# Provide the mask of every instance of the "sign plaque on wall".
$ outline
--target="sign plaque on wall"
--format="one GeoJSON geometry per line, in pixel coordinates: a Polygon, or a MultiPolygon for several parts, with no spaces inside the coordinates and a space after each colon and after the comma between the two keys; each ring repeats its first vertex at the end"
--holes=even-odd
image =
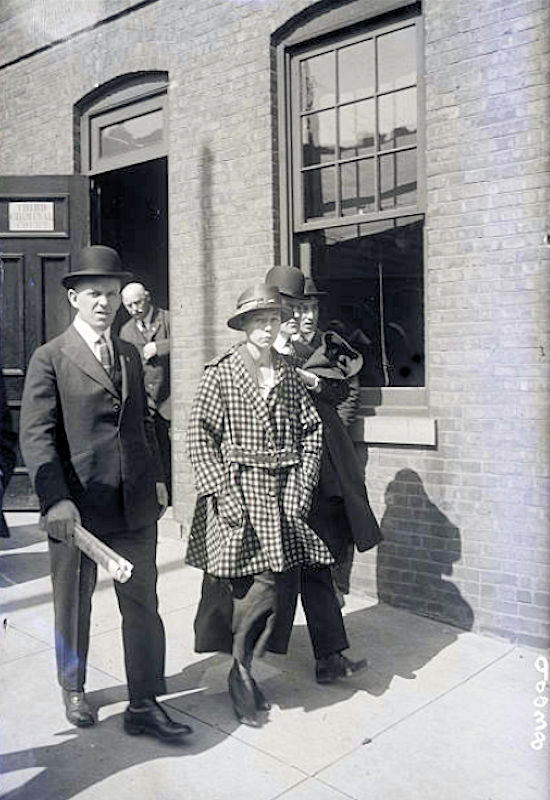
{"type": "Polygon", "coordinates": [[[54,203],[45,201],[43,202],[27,202],[19,201],[8,203],[8,219],[9,231],[54,231],[54,203]]]}

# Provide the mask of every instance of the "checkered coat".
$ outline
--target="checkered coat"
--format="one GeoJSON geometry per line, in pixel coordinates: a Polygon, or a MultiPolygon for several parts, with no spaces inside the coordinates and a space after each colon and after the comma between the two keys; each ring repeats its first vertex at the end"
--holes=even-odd
{"type": "Polygon", "coordinates": [[[301,564],[330,564],[332,558],[326,546],[306,523],[313,491],[318,478],[322,438],[321,421],[299,378],[280,356],[274,354],[276,381],[266,400],[260,395],[246,349],[239,345],[207,365],[193,403],[188,432],[188,446],[198,494],[186,558],[188,563],[218,577],[236,577],[256,574],[266,570],[282,572],[301,564]]]}

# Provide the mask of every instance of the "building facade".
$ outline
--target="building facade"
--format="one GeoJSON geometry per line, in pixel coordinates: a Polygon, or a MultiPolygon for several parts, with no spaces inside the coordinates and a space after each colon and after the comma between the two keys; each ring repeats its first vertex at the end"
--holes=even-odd
{"type": "MultiPolygon", "coordinates": [[[[311,3],[304,0],[18,0],[7,0],[0,12],[0,177],[0,231],[3,265],[2,354],[15,413],[30,351],[66,324],[68,312],[56,283],[77,249],[89,241],[117,246],[126,264],[144,279],[161,305],[169,302],[172,328],[174,511],[185,535],[193,508],[194,490],[185,445],[186,420],[202,365],[233,341],[225,323],[239,292],[278,262],[297,265],[327,293],[322,305],[323,323],[340,329],[364,354],[362,414],[353,431],[372,503],[385,537],[377,551],[355,556],[352,589],[451,624],[537,646],[549,643],[550,553],[548,534],[549,233],[550,11],[544,0],[427,0],[421,3],[380,0],[311,3]]],[[[29,502],[22,466],[11,490],[14,509],[29,502]]]]}

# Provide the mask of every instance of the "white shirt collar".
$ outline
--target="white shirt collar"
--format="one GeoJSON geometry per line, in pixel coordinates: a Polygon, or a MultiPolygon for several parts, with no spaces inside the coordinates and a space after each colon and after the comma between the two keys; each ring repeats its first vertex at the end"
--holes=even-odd
{"type": "Polygon", "coordinates": [[[283,355],[287,355],[292,352],[292,347],[290,337],[286,337],[279,332],[273,343],[273,348],[278,352],[283,355]]]}
{"type": "Polygon", "coordinates": [[[103,335],[110,347],[111,337],[110,327],[102,333],[97,332],[87,323],[77,315],[74,319],[73,322],[74,327],[84,340],[89,347],[95,352],[95,346],[101,337],[103,335]]]}

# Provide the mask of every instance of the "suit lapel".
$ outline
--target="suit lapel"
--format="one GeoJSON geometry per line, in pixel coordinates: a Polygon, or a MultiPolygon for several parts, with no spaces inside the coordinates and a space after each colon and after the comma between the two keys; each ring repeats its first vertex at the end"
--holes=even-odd
{"type": "Polygon", "coordinates": [[[124,404],[128,396],[128,374],[129,358],[124,351],[124,347],[121,344],[121,340],[117,337],[113,337],[113,343],[115,354],[115,358],[118,358],[121,371],[121,394],[122,404],[124,404]]]}
{"type": "Polygon", "coordinates": [[[151,318],[151,320],[147,334],[148,341],[152,341],[158,332],[160,326],[159,315],[159,310],[154,308],[151,318]]]}
{"type": "Polygon", "coordinates": [[[268,406],[261,395],[254,376],[255,372],[252,360],[245,347],[240,347],[232,354],[232,365],[234,370],[235,382],[237,388],[241,390],[243,395],[250,403],[254,411],[263,425],[272,433],[271,423],[268,406]]]}
{"type": "Polygon", "coordinates": [[[92,379],[103,386],[106,390],[118,398],[118,394],[114,385],[105,371],[92,352],[90,348],[78,333],[72,325],[66,330],[65,342],[62,346],[62,350],[66,357],[70,359],[73,364],[92,379]]]}
{"type": "Polygon", "coordinates": [[[266,401],[269,409],[272,410],[280,399],[280,386],[282,382],[284,374],[284,358],[275,352],[273,361],[275,372],[275,378],[274,385],[266,401]]]}

